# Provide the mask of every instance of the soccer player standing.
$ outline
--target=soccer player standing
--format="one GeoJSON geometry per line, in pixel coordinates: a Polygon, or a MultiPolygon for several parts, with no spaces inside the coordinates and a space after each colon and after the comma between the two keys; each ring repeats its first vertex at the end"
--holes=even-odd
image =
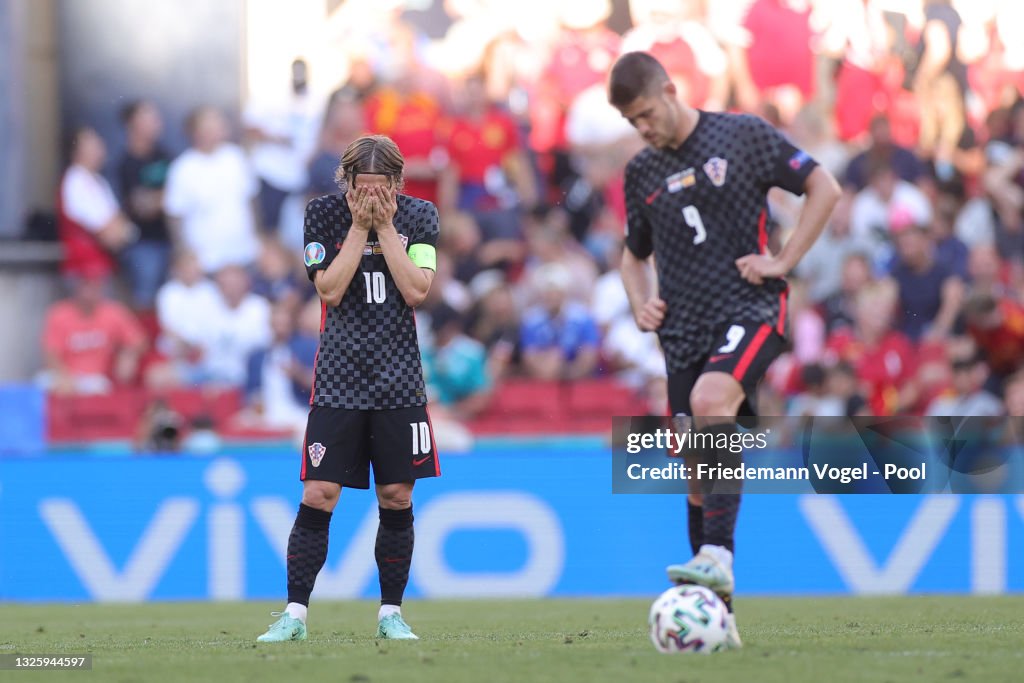
{"type": "MultiPolygon", "coordinates": [[[[737,415],[752,415],[756,385],[785,344],[787,287],[784,278],[819,236],[841,191],[831,175],[759,117],[701,111],[683,104],[660,62],[644,52],[623,54],[610,71],[609,100],[638,131],[648,145],[628,163],[625,174],[627,229],[621,273],[636,322],[643,331],[657,331],[666,358],[670,408],[674,416],[692,416],[695,428],[717,443],[735,431],[737,415]],[[767,250],[767,193],[772,186],[807,196],[798,224],[777,256],[767,250]],[[653,254],[657,282],[652,282],[648,262],[653,254]]],[[[723,597],[730,609],[730,647],[741,647],[732,612],[734,529],[740,501],[739,488],[724,491],[719,483],[691,483],[688,506],[690,544],[695,555],[688,563],[667,567],[670,581],[689,582],[707,586],[723,597]]],[[[703,457],[730,467],[739,464],[740,455],[721,448],[704,450],[703,457]]]]}
{"type": "Polygon", "coordinates": [[[377,637],[395,639],[417,639],[402,617],[400,608],[410,569],[414,541],[412,495],[415,479],[441,475],[432,430],[426,409],[426,394],[412,308],[424,300],[435,274],[438,216],[434,204],[399,193],[402,188],[404,160],[397,146],[386,136],[365,136],[352,143],[343,154],[336,178],[342,192],[312,200],[306,208],[304,263],[322,301],[322,327],[300,475],[303,485],[302,500],[288,541],[287,562],[288,605],[258,641],[271,642],[307,639],[306,616],[310,593],[327,556],[329,523],[343,487],[368,489],[371,464],[379,507],[379,522],[375,551],[380,579],[381,601],[377,637]]]}

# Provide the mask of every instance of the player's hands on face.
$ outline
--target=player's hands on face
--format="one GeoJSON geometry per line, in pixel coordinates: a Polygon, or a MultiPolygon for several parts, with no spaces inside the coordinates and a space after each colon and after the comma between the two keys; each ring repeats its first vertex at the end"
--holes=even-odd
{"type": "Polygon", "coordinates": [[[655,297],[648,300],[636,316],[636,321],[639,329],[646,332],[655,331],[659,329],[664,319],[667,308],[666,302],[659,298],[655,297]]]}
{"type": "Polygon", "coordinates": [[[376,200],[374,222],[379,228],[387,228],[393,226],[394,217],[397,211],[397,192],[390,187],[384,186],[375,186],[370,188],[374,193],[376,200]]]}
{"type": "Polygon", "coordinates": [[[360,187],[348,189],[347,197],[352,215],[352,229],[368,232],[373,227],[374,221],[374,207],[373,198],[368,191],[372,188],[360,187]]]}
{"type": "Polygon", "coordinates": [[[768,254],[752,254],[736,259],[735,264],[743,279],[755,285],[762,285],[765,279],[778,278],[784,277],[788,272],[788,268],[778,257],[768,254]]]}

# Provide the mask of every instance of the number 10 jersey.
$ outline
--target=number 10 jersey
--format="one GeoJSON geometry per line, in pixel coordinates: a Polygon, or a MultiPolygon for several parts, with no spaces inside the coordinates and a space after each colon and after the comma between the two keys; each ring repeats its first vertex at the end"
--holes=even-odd
{"type": "MultiPolygon", "coordinates": [[[[370,230],[359,266],[338,307],[323,304],[319,347],[310,404],[336,408],[382,410],[426,405],[427,400],[413,310],[405,301],[389,270],[375,231],[370,230]]],[[[313,281],[317,270],[326,269],[338,254],[352,224],[352,215],[344,195],[334,194],[313,199],[306,207],[304,230],[304,260],[309,277],[313,281]]],[[[439,232],[437,211],[432,203],[399,193],[394,224],[408,252],[427,247],[432,251],[436,246],[439,232]]]]}

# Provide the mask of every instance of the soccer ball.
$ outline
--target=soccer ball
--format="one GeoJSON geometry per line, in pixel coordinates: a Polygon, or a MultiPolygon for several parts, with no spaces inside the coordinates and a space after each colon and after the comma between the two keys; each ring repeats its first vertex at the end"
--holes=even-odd
{"type": "Polygon", "coordinates": [[[683,653],[694,653],[709,654],[724,649],[727,635],[727,608],[722,600],[709,589],[702,586],[687,584],[672,587],[659,596],[652,605],[649,614],[649,631],[652,642],[658,651],[666,654],[683,653]]]}

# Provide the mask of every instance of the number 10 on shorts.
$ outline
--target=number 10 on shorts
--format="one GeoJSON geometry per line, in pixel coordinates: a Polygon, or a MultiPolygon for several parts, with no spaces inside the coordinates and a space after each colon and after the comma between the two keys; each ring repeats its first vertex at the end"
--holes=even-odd
{"type": "Polygon", "coordinates": [[[410,423],[412,434],[412,456],[429,454],[431,450],[431,439],[429,426],[427,422],[424,421],[420,422],[410,423]]]}

